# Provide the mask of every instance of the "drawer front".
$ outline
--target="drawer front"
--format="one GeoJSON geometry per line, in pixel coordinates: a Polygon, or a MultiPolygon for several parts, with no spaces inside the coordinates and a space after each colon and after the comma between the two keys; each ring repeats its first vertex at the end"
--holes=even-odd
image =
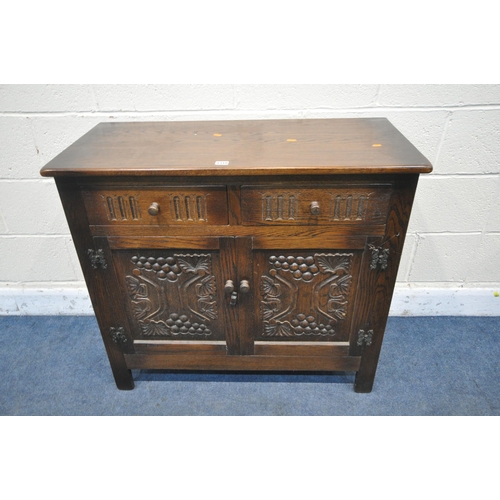
{"type": "Polygon", "coordinates": [[[224,225],[228,224],[228,218],[227,195],[225,186],[192,187],[178,187],[173,188],[115,188],[94,190],[90,189],[82,191],[90,225],[126,225],[130,224],[139,225],[224,225]]]}
{"type": "Polygon", "coordinates": [[[392,189],[392,185],[388,183],[383,184],[365,185],[353,184],[313,186],[288,190],[286,187],[264,186],[241,186],[241,201],[242,221],[243,225],[279,225],[283,224],[294,225],[345,224],[385,224],[392,189]]]}

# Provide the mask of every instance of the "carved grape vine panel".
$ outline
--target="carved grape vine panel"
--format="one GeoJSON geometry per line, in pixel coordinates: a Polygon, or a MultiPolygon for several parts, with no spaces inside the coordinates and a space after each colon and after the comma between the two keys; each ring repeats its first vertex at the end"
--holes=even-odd
{"type": "Polygon", "coordinates": [[[302,339],[323,337],[327,339],[339,336],[339,327],[348,315],[353,278],[353,253],[316,253],[300,256],[270,255],[266,264],[267,273],[260,277],[260,292],[262,299],[260,303],[260,315],[262,323],[261,336],[265,338],[291,338],[302,339]]]}
{"type": "Polygon", "coordinates": [[[138,324],[141,336],[145,337],[174,338],[212,338],[217,335],[217,324],[214,332],[213,322],[218,319],[215,275],[212,271],[212,254],[180,254],[165,255],[155,251],[155,255],[135,254],[122,264],[126,265],[125,280],[128,295],[131,302],[134,319],[138,324]]]}

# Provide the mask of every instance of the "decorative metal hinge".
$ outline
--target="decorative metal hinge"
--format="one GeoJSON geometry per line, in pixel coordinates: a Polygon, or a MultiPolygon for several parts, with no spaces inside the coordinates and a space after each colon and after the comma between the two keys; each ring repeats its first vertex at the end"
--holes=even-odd
{"type": "Polygon", "coordinates": [[[379,265],[382,270],[387,269],[389,253],[389,249],[384,249],[381,247],[376,247],[370,243],[369,248],[371,250],[372,254],[370,269],[375,270],[379,265]]]}
{"type": "Polygon", "coordinates": [[[110,330],[111,337],[114,343],[119,344],[123,344],[127,342],[127,337],[125,336],[124,329],[123,327],[111,327],[110,330]]]}
{"type": "Polygon", "coordinates": [[[107,263],[104,257],[104,253],[102,249],[97,249],[99,250],[95,251],[92,249],[88,249],[88,253],[91,263],[91,264],[94,269],[98,269],[100,267],[103,269],[107,269],[107,263]]]}
{"type": "Polygon", "coordinates": [[[364,345],[369,347],[372,343],[373,334],[373,330],[369,330],[366,332],[363,330],[359,330],[358,333],[357,345],[360,346],[364,345]]]}

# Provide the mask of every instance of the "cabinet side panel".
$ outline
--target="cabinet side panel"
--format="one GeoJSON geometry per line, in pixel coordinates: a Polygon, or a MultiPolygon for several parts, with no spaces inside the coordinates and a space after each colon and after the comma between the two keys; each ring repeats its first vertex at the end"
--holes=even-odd
{"type": "MultiPolygon", "coordinates": [[[[125,362],[124,355],[123,342],[115,342],[112,333],[120,332],[124,325],[117,325],[117,318],[125,321],[126,315],[119,295],[108,292],[117,289],[112,266],[98,266],[98,263],[90,258],[89,252],[95,256],[101,251],[104,258],[108,255],[108,248],[95,248],[94,243],[89,227],[81,192],[75,183],[70,179],[57,178],[56,182],[57,186],[75,246],[101,333],[108,357],[117,386],[121,389],[132,389],[134,385],[131,373],[125,362]]],[[[130,341],[124,349],[130,351],[130,341]]]]}
{"type": "Polygon", "coordinates": [[[351,355],[361,355],[361,365],[356,377],[355,388],[356,392],[371,392],[377,366],[395,284],[414,197],[418,180],[418,174],[396,176],[394,190],[387,219],[385,236],[378,242],[374,240],[368,243],[363,264],[362,276],[365,276],[360,288],[370,295],[360,302],[360,310],[356,316],[357,324],[353,331],[354,336],[351,340],[351,355]]]}

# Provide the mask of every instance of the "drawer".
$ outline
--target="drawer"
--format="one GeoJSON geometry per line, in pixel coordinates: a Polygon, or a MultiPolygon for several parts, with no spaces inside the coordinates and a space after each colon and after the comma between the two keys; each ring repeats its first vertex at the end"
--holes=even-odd
{"type": "Polygon", "coordinates": [[[294,225],[348,224],[385,224],[393,185],[389,183],[379,184],[337,184],[316,186],[310,185],[299,188],[289,189],[285,187],[271,186],[241,186],[241,208],[242,224],[247,225],[279,225],[283,224],[294,225]]]}
{"type": "Polygon", "coordinates": [[[83,197],[89,221],[91,225],[199,225],[228,225],[228,214],[226,186],[206,186],[188,187],[176,186],[161,188],[135,187],[87,189],[83,189],[83,197]]]}

